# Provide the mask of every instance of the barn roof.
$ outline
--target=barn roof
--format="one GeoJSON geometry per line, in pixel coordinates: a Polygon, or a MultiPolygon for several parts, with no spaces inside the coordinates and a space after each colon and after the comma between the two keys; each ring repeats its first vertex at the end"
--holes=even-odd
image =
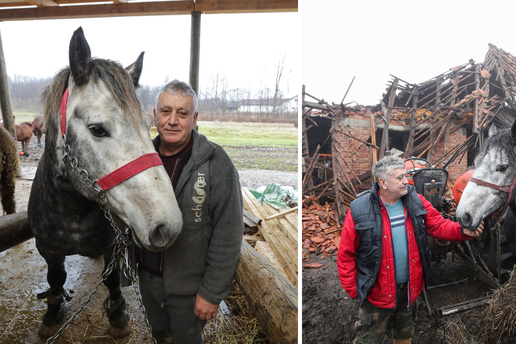
{"type": "Polygon", "coordinates": [[[298,10],[298,0],[228,0],[222,1],[214,0],[88,0],[0,0],[0,21],[51,19],[60,19],[106,17],[131,16],[154,15],[168,15],[189,14],[195,11],[208,14],[223,13],[247,13],[270,12],[294,12],[298,10]]]}

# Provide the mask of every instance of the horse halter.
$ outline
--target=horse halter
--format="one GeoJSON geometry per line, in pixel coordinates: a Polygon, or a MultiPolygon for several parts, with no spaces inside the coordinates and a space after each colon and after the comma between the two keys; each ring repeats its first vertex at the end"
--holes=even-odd
{"type": "Polygon", "coordinates": [[[493,218],[499,221],[502,216],[507,208],[509,204],[514,188],[516,184],[516,174],[510,184],[500,185],[493,184],[476,178],[470,178],[469,182],[473,182],[478,185],[485,186],[508,194],[507,199],[504,205],[501,209],[501,211],[497,211],[493,214],[493,218]]]}
{"type": "MultiPolygon", "coordinates": [[[[96,183],[105,191],[113,187],[139,173],[153,166],[163,165],[163,164],[157,152],[156,152],[143,155],[128,163],[122,166],[110,173],[96,180],[96,183]]],[[[66,127],[66,112],[69,95],[69,89],[67,88],[64,93],[60,107],[60,124],[62,136],[65,141],[66,127]]]]}

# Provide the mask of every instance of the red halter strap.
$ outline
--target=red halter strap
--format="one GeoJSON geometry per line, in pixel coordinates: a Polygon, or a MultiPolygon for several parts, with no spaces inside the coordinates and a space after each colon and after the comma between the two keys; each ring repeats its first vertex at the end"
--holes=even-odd
{"type": "Polygon", "coordinates": [[[478,185],[484,186],[503,192],[508,193],[507,199],[503,207],[500,211],[495,212],[493,216],[496,220],[499,220],[504,213],[508,206],[515,186],[516,184],[516,174],[510,184],[500,185],[493,184],[476,178],[471,178],[470,181],[475,183],[478,185]]]}
{"type": "Polygon", "coordinates": [[[59,111],[60,117],[60,124],[62,136],[63,138],[66,133],[66,112],[69,95],[69,89],[67,88],[64,93],[60,107],[60,113],[59,111]]]}
{"type": "MultiPolygon", "coordinates": [[[[104,192],[105,191],[141,172],[151,167],[163,164],[157,152],[146,154],[124,165],[112,172],[97,180],[97,182],[104,192]]],[[[69,95],[69,89],[67,88],[64,93],[60,107],[60,126],[63,138],[66,133],[66,112],[69,95]]]]}
{"type": "Polygon", "coordinates": [[[151,167],[163,164],[157,152],[146,154],[124,165],[112,172],[101,178],[97,180],[97,182],[101,188],[105,191],[118,184],[147,169],[151,167]]]}

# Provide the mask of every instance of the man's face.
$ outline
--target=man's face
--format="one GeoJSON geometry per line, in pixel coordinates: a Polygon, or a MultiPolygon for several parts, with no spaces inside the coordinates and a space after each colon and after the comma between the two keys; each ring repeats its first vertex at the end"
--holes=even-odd
{"type": "Polygon", "coordinates": [[[404,167],[399,169],[395,169],[391,170],[388,179],[380,178],[380,183],[383,189],[390,195],[394,198],[398,199],[407,194],[408,190],[407,189],[407,185],[408,183],[406,170],[404,167]]]}
{"type": "Polygon", "coordinates": [[[193,96],[176,95],[165,92],[160,96],[157,109],[154,109],[154,117],[156,126],[161,139],[161,143],[167,151],[161,153],[175,154],[187,144],[190,138],[192,130],[196,123],[198,113],[193,111],[193,96]]]}

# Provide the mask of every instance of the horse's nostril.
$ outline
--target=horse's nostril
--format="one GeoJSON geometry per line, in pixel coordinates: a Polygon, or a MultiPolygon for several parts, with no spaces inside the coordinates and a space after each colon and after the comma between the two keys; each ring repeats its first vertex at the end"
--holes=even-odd
{"type": "Polygon", "coordinates": [[[472,218],[470,214],[468,213],[466,213],[462,216],[461,221],[463,225],[463,226],[467,227],[471,224],[472,218]]]}
{"type": "Polygon", "coordinates": [[[169,226],[161,224],[157,226],[150,232],[149,237],[149,241],[152,245],[158,249],[167,247],[169,244],[172,238],[172,231],[171,231],[169,226]]]}

